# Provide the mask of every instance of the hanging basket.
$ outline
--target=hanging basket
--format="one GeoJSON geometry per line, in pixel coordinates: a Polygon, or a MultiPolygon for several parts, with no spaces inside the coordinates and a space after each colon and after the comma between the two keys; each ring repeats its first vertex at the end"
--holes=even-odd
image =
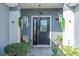
{"type": "Polygon", "coordinates": [[[21,31],[23,29],[24,23],[24,18],[25,17],[21,16],[18,21],[18,23],[21,31]]]}
{"type": "Polygon", "coordinates": [[[65,27],[65,20],[63,16],[61,16],[59,23],[61,30],[64,31],[65,27]]]}

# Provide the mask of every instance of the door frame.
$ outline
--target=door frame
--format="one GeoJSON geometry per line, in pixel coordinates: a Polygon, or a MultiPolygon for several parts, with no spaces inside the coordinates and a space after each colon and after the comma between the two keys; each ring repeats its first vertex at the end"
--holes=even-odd
{"type": "MultiPolygon", "coordinates": [[[[32,46],[33,44],[33,18],[36,17],[49,17],[50,19],[50,29],[49,34],[50,42],[51,40],[51,23],[52,21],[51,16],[47,15],[42,15],[40,16],[34,15],[32,16],[31,17],[31,34],[32,46]]],[[[51,41],[50,44],[51,46],[51,41]]],[[[45,45],[44,44],[44,46],[45,46],[45,45]]]]}

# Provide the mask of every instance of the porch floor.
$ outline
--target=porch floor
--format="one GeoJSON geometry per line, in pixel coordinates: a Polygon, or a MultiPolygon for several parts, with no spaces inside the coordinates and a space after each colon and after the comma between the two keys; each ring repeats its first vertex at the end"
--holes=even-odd
{"type": "Polygon", "coordinates": [[[50,54],[50,47],[33,47],[29,53],[26,55],[31,56],[49,56],[50,54]]]}

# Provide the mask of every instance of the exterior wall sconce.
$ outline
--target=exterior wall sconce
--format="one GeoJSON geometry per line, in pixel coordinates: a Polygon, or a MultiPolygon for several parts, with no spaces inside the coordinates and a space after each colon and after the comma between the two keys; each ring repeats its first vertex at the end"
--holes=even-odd
{"type": "Polygon", "coordinates": [[[59,12],[56,14],[58,14],[55,19],[58,21],[59,21],[61,16],[59,12]]]}
{"type": "Polygon", "coordinates": [[[43,15],[43,12],[40,11],[39,14],[42,15],[43,15]]]}
{"type": "Polygon", "coordinates": [[[55,18],[57,22],[58,20],[59,22],[59,17],[58,16],[55,18]]]}

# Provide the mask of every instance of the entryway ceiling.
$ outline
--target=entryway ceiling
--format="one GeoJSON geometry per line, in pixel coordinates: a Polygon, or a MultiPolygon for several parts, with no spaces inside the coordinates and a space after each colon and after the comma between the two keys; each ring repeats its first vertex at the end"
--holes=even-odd
{"type": "Polygon", "coordinates": [[[63,8],[63,3],[22,3],[20,4],[22,9],[35,9],[48,8],[63,8]]]}

